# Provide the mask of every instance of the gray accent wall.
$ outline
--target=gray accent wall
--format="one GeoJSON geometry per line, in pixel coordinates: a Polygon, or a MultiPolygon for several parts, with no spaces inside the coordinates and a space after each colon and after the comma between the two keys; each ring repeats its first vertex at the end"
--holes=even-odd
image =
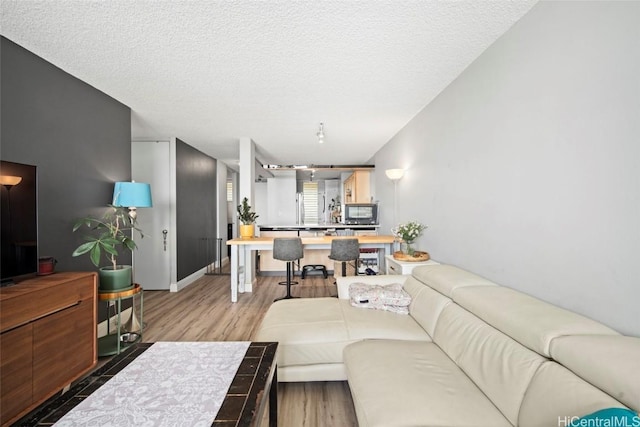
{"type": "Polygon", "coordinates": [[[215,239],[217,238],[217,199],[217,167],[216,160],[176,138],[176,218],[178,234],[177,239],[177,277],[178,281],[203,268],[217,259],[215,239]]]}
{"type": "Polygon", "coordinates": [[[416,244],[438,261],[453,264],[597,320],[627,334],[640,336],[640,273],[637,262],[640,245],[640,2],[540,2],[486,51],[375,155],[377,199],[384,200],[382,233],[392,228],[394,184],[384,176],[384,169],[404,167],[406,174],[397,184],[397,223],[416,219],[430,226],[416,244]]]}
{"type": "MultiPolygon", "coordinates": [[[[2,36],[1,43],[1,134],[0,157],[4,160],[36,165],[38,169],[39,252],[41,256],[53,256],[58,260],[57,271],[95,271],[87,257],[73,258],[71,254],[77,245],[82,242],[81,236],[71,233],[76,218],[89,214],[101,214],[112,199],[114,181],[130,181],[131,171],[130,149],[131,133],[131,109],[2,36]]],[[[126,264],[131,264],[131,253],[126,253],[119,259],[126,264]]]]}
{"type": "MultiPolygon", "coordinates": [[[[60,69],[9,40],[1,36],[0,55],[1,102],[0,107],[0,159],[38,166],[38,235],[40,256],[52,256],[58,260],[56,271],[96,271],[87,257],[72,258],[71,253],[82,241],[82,237],[71,232],[75,219],[88,214],[101,215],[112,198],[114,181],[130,181],[131,171],[130,142],[131,138],[131,115],[130,108],[60,69]]],[[[119,259],[122,264],[131,264],[131,254],[126,252],[119,259]]],[[[99,304],[99,320],[106,319],[107,314],[103,304],[99,304]]]]}

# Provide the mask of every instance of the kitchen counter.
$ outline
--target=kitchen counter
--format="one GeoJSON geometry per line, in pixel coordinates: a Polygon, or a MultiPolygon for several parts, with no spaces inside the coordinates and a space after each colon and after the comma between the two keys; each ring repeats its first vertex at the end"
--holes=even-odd
{"type": "MultiPolygon", "coordinates": [[[[252,263],[253,253],[257,251],[271,252],[273,248],[274,237],[255,237],[251,238],[235,238],[227,241],[227,245],[231,246],[231,264],[230,268],[231,284],[231,302],[236,302],[238,292],[251,292],[256,282],[256,272],[252,263]]],[[[391,235],[375,235],[365,236],[360,234],[357,238],[361,249],[370,250],[380,250],[376,255],[379,260],[380,271],[384,271],[384,255],[392,254],[392,248],[396,238],[391,235]]],[[[307,258],[307,252],[330,250],[332,240],[346,238],[338,236],[306,236],[301,237],[304,253],[303,260],[307,258]]]]}
{"type": "Polygon", "coordinates": [[[333,223],[331,224],[307,224],[285,225],[258,225],[258,228],[262,231],[285,231],[308,230],[340,230],[349,229],[360,230],[364,229],[367,230],[376,229],[380,227],[378,224],[368,225],[350,225],[339,223],[333,223]]]}

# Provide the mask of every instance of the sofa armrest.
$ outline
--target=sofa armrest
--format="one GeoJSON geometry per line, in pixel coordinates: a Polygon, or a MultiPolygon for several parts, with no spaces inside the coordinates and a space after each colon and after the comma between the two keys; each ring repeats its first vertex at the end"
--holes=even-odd
{"type": "Polygon", "coordinates": [[[396,283],[404,284],[407,278],[412,275],[366,275],[364,276],[355,276],[337,277],[336,279],[338,294],[338,298],[343,299],[349,299],[349,285],[352,283],[362,283],[370,285],[386,285],[396,283]]]}

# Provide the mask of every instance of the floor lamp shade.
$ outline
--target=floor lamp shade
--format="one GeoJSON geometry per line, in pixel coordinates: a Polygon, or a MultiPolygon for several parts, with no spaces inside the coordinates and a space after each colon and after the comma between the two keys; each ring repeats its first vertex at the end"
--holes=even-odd
{"type": "Polygon", "coordinates": [[[394,181],[395,181],[403,177],[404,173],[404,169],[387,169],[385,172],[386,176],[390,179],[394,181]]]}
{"type": "Polygon", "coordinates": [[[113,206],[122,207],[132,207],[137,208],[152,207],[152,199],[150,185],[151,184],[134,182],[116,182],[114,187],[113,202],[113,206]]]}

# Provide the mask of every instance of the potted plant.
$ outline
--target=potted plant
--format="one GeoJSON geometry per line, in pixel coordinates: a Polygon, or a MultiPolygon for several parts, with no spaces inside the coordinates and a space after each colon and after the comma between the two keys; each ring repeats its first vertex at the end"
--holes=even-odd
{"type": "MultiPolygon", "coordinates": [[[[405,246],[405,249],[401,252],[406,254],[409,258],[421,258],[429,255],[425,252],[416,251],[413,247],[414,242],[422,233],[426,228],[428,227],[416,221],[409,221],[409,222],[400,224],[392,229],[392,233],[396,238],[400,239],[405,246]]],[[[393,258],[398,258],[395,253],[393,258]]]]}
{"type": "Polygon", "coordinates": [[[238,217],[242,223],[240,226],[240,234],[241,238],[250,238],[254,236],[255,228],[254,224],[256,219],[260,216],[253,211],[251,211],[251,207],[248,203],[248,198],[244,197],[241,204],[237,206],[238,217]]]}
{"type": "Polygon", "coordinates": [[[99,269],[99,286],[101,291],[120,291],[132,287],[132,265],[119,265],[116,260],[119,255],[119,249],[132,251],[137,248],[132,235],[133,230],[138,232],[141,238],[144,237],[142,232],[136,225],[136,220],[130,216],[126,208],[111,206],[102,218],[86,217],[79,219],[72,228],[74,232],[85,227],[89,230],[85,238],[86,242],[76,248],[72,255],[73,257],[88,254],[92,263],[99,269]],[[110,264],[109,266],[99,267],[103,253],[110,264]]]}

